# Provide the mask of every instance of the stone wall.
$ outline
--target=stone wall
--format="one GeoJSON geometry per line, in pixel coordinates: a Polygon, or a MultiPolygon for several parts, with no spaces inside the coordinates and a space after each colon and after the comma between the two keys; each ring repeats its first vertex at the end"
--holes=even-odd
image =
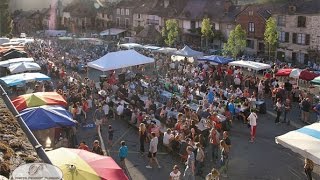
{"type": "Polygon", "coordinates": [[[1,97],[0,100],[0,174],[7,177],[16,168],[21,165],[26,163],[37,162],[41,161],[37,155],[36,152],[28,140],[26,136],[20,127],[16,119],[8,109],[4,103],[1,97]]]}

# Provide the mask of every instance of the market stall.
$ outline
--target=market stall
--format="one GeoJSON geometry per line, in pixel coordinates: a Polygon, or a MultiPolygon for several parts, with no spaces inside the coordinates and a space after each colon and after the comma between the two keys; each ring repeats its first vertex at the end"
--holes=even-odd
{"type": "Polygon", "coordinates": [[[262,70],[269,69],[272,67],[268,64],[258,62],[250,61],[249,61],[238,60],[240,61],[235,61],[228,63],[229,64],[227,65],[240,67],[247,68],[257,71],[262,70]]]}
{"type": "Polygon", "coordinates": [[[123,50],[125,51],[121,51],[113,52],[109,53],[99,59],[92,62],[88,63],[88,67],[90,67],[104,72],[106,71],[119,69],[134,66],[151,63],[153,63],[155,59],[147,57],[139,53],[134,50],[123,50]]]}
{"type": "Polygon", "coordinates": [[[283,135],[275,137],[275,141],[276,143],[288,148],[306,158],[308,158],[317,164],[320,164],[320,153],[319,149],[320,145],[320,123],[316,123],[309,125],[299,129],[292,131],[289,132],[283,135]]]}

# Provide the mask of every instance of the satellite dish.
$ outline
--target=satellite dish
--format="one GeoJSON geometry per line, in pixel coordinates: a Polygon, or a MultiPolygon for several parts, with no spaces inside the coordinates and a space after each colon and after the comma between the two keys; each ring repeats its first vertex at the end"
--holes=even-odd
{"type": "Polygon", "coordinates": [[[99,4],[95,2],[94,5],[95,8],[98,9],[100,8],[100,5],[99,4]]]}

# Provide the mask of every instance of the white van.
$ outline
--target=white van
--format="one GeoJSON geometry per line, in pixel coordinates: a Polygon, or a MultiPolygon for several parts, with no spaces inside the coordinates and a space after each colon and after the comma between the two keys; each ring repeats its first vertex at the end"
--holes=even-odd
{"type": "Polygon", "coordinates": [[[4,38],[0,37],[0,45],[4,44],[2,43],[7,43],[11,41],[9,40],[11,39],[7,38],[2,37],[4,38]]]}
{"type": "Polygon", "coordinates": [[[21,33],[20,36],[20,38],[26,38],[26,33],[21,33]]]}

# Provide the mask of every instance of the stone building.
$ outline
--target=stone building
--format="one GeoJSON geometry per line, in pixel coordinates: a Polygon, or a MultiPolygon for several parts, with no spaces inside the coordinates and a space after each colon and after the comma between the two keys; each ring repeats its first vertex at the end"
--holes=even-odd
{"type": "Polygon", "coordinates": [[[277,11],[273,15],[277,21],[277,25],[279,33],[279,44],[277,50],[277,59],[283,60],[297,64],[307,64],[313,61],[318,57],[313,57],[311,52],[315,52],[319,53],[320,49],[320,0],[310,0],[308,1],[304,0],[302,1],[298,1],[295,3],[289,3],[284,5],[277,11]]]}

